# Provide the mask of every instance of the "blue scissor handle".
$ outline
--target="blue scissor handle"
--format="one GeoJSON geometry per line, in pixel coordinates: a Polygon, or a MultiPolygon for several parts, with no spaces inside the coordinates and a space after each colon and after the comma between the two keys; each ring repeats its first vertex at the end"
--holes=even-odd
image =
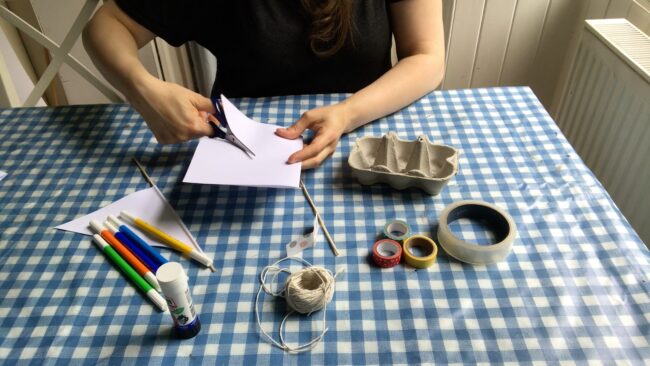
{"type": "Polygon", "coordinates": [[[223,108],[222,103],[219,97],[215,96],[214,95],[211,99],[211,100],[217,112],[216,117],[223,126],[227,128],[228,126],[227,120],[223,111],[223,108]]]}
{"type": "Polygon", "coordinates": [[[219,126],[214,122],[212,121],[208,121],[213,130],[213,134],[209,136],[212,138],[218,137],[216,138],[226,139],[227,135],[227,133],[219,126]]]}

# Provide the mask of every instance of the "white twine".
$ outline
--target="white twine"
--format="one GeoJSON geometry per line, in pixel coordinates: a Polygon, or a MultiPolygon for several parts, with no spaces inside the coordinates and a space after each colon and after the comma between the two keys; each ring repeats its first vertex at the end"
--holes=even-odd
{"type": "Polygon", "coordinates": [[[299,353],[312,349],[324,336],[327,331],[326,324],[326,305],[332,299],[336,277],[343,271],[341,270],[334,274],[325,268],[312,266],[308,261],[297,257],[285,257],[264,268],[260,274],[260,286],[257,293],[255,303],[255,309],[257,324],[263,336],[274,345],[288,352],[299,353]],[[287,344],[284,339],[284,326],[288,318],[295,312],[309,315],[313,312],[323,309],[323,331],[309,342],[294,347],[287,344]],[[269,295],[275,297],[283,297],[292,309],[283,319],[279,326],[280,343],[267,334],[262,327],[258,303],[262,290],[269,295]],[[280,273],[285,273],[289,274],[284,287],[274,291],[271,286],[267,285],[267,275],[271,276],[270,280],[273,284],[280,273]],[[277,265],[286,260],[293,260],[300,262],[307,267],[293,273],[287,268],[281,268],[277,265]]]}

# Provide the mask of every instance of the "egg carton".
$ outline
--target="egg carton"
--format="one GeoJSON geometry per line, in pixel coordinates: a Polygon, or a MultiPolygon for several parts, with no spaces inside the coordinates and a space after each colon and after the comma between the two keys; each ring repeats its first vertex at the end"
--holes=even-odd
{"type": "Polygon", "coordinates": [[[431,195],[438,195],[442,189],[458,172],[458,150],[450,146],[431,143],[426,136],[422,135],[413,141],[402,140],[392,131],[381,137],[362,137],[357,140],[348,158],[348,163],[352,170],[352,175],[356,177],[361,184],[368,185],[379,183],[386,183],[395,188],[400,190],[411,187],[417,187],[431,195]]]}

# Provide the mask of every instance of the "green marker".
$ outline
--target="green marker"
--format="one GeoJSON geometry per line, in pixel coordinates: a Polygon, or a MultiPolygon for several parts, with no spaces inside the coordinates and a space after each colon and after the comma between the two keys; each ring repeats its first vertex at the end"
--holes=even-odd
{"type": "Polygon", "coordinates": [[[166,302],[158,292],[135,271],[99,234],[93,234],[93,241],[114,264],[135,284],[138,289],[148,296],[151,301],[155,303],[160,310],[165,311],[167,310],[166,302]]]}

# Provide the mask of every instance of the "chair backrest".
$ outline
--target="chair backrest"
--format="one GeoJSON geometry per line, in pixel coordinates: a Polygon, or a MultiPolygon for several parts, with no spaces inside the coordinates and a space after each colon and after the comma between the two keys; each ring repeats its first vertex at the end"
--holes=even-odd
{"type": "Polygon", "coordinates": [[[63,63],[67,64],[104,95],[112,102],[121,102],[122,98],[109,86],[106,83],[99,79],[85,66],[70,54],[70,50],[79,37],[85,25],[93,14],[99,0],[86,0],[79,14],[60,45],[55,42],[11,11],[2,3],[0,3],[0,16],[19,30],[50,51],[52,59],[23,104],[24,107],[34,107],[58,72],[63,63]]]}

